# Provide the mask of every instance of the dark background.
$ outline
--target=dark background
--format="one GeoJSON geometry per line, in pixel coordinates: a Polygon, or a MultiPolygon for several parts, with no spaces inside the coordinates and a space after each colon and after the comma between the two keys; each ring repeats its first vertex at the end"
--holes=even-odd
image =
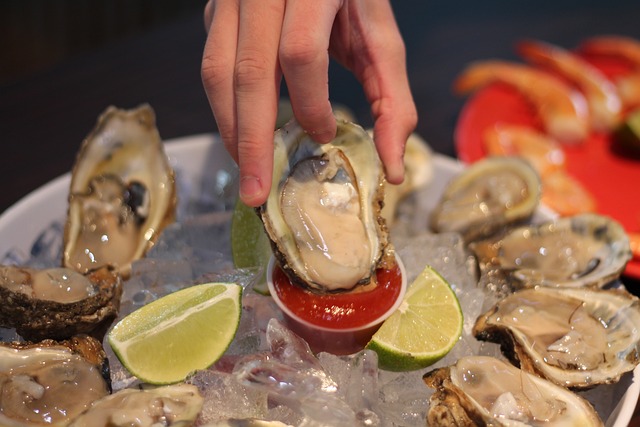
{"type": "MultiPolygon", "coordinates": [[[[70,0],[2,0],[0,4],[0,133],[2,152],[0,159],[0,212],[34,189],[70,169],[82,139],[94,126],[97,116],[109,105],[130,108],[147,101],[155,108],[161,136],[166,139],[216,130],[200,81],[200,61],[205,38],[202,14],[205,0],[94,0],[90,1],[70,0]]],[[[420,118],[417,130],[437,151],[454,156],[452,133],[463,100],[451,94],[451,81],[470,60],[481,58],[514,58],[513,47],[515,41],[524,37],[536,38],[571,48],[587,36],[606,33],[624,34],[640,38],[640,2],[631,0],[537,1],[458,0],[444,1],[397,0],[392,3],[407,46],[410,79],[420,118]]],[[[352,108],[364,125],[371,125],[368,106],[356,81],[340,67],[331,65],[330,98],[352,108]]]]}

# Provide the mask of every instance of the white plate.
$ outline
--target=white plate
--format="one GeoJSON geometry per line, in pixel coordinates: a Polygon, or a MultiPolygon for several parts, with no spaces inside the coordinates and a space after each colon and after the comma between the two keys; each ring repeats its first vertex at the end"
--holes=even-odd
{"type": "MultiPolygon", "coordinates": [[[[0,217],[0,256],[13,248],[28,253],[37,236],[52,222],[63,220],[66,214],[68,189],[70,182],[70,174],[68,173],[55,179],[26,196],[3,213],[0,217]]],[[[206,175],[212,175],[221,169],[230,170],[234,169],[232,161],[221,143],[212,135],[195,135],[166,142],[166,151],[171,163],[182,175],[182,180],[193,183],[198,182],[206,175]]],[[[627,426],[634,412],[640,393],[640,384],[637,380],[640,375],[640,366],[634,372],[634,379],[606,423],[606,427],[623,427],[627,426]]],[[[462,170],[463,165],[455,160],[441,155],[435,154],[434,159],[434,179],[430,185],[435,194],[440,194],[450,179],[462,170]]],[[[438,197],[433,197],[426,204],[434,204],[438,197]]],[[[550,212],[543,212],[541,216],[549,216],[550,212]]]]}

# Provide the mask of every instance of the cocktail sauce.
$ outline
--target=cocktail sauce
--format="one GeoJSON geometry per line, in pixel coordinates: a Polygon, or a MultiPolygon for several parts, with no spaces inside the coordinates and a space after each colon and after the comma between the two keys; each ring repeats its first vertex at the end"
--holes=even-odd
{"type": "Polygon", "coordinates": [[[317,294],[293,284],[282,270],[276,266],[273,272],[273,285],[281,301],[290,311],[304,320],[317,326],[334,329],[344,329],[364,326],[374,321],[384,314],[394,305],[401,291],[402,282],[401,269],[396,265],[390,269],[380,269],[376,271],[377,286],[370,290],[329,294],[317,294]]]}

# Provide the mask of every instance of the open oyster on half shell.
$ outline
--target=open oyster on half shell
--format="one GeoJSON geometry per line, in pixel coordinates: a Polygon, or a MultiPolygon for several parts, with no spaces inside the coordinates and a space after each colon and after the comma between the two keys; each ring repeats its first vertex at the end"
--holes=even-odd
{"type": "Polygon", "coordinates": [[[53,268],[40,270],[27,267],[9,266],[0,266],[0,327],[14,328],[25,340],[38,341],[44,339],[66,339],[77,334],[91,334],[100,338],[117,315],[122,291],[121,277],[110,267],[103,267],[83,275],[74,270],[66,268],[53,268]]]}
{"type": "Polygon", "coordinates": [[[549,286],[578,287],[584,286],[603,287],[619,277],[632,255],[628,236],[620,224],[607,216],[589,213],[516,228],[495,239],[471,243],[470,248],[475,254],[483,270],[500,269],[510,278],[515,288],[540,285],[549,286]]]}
{"type": "Polygon", "coordinates": [[[296,121],[292,120],[282,128],[276,131],[274,141],[274,164],[272,188],[267,201],[258,211],[271,242],[274,254],[283,270],[293,282],[319,292],[327,292],[352,289],[360,284],[367,284],[381,262],[392,262],[385,221],[380,213],[383,204],[384,180],[382,165],[373,142],[367,132],[356,124],[339,120],[335,140],[326,144],[318,144],[307,135],[296,121]]]}
{"type": "Polygon", "coordinates": [[[538,174],[528,162],[515,156],[487,157],[471,165],[449,182],[430,217],[430,226],[434,232],[454,231],[460,233],[467,242],[487,237],[507,227],[529,219],[538,206],[541,194],[541,184],[538,174]]]}
{"type": "Polygon", "coordinates": [[[174,172],[167,159],[155,122],[155,112],[146,104],[132,110],[125,110],[109,107],[99,118],[96,126],[83,142],[73,169],[69,195],[69,206],[64,235],[63,265],[84,273],[99,266],[112,265],[125,276],[129,273],[131,262],[142,257],[153,244],[163,228],[175,218],[176,193],[174,172]]]}
{"type": "Polygon", "coordinates": [[[87,336],[75,336],[69,340],[60,342],[49,340],[33,343],[24,343],[0,344],[0,425],[5,427],[44,426],[66,426],[77,416],[91,406],[92,402],[108,395],[111,391],[107,357],[99,341],[87,336]]]}
{"type": "Polygon", "coordinates": [[[587,389],[599,384],[609,384],[617,382],[624,373],[632,371],[640,361],[640,300],[623,289],[563,288],[539,286],[520,290],[499,301],[496,305],[478,318],[473,329],[474,336],[481,340],[499,343],[504,354],[523,370],[534,373],[562,386],[577,389],[587,389]]]}
{"type": "Polygon", "coordinates": [[[604,425],[596,412],[589,402],[565,388],[523,371],[498,359],[484,356],[470,356],[459,359],[454,365],[429,372],[423,376],[425,383],[437,391],[431,396],[427,420],[429,426],[560,426],[593,427],[604,425]]]}

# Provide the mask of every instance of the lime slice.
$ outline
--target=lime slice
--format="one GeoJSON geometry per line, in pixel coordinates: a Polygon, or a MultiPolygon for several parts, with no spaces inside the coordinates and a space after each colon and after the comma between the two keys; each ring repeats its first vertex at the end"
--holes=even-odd
{"type": "Polygon", "coordinates": [[[124,367],[141,380],[153,384],[167,384],[182,381],[193,371],[207,368],[220,358],[234,338],[240,320],[242,287],[232,283],[208,283],[183,289],[163,297],[148,304],[133,312],[117,323],[108,335],[108,341],[124,367]]]}
{"type": "Polygon", "coordinates": [[[238,199],[235,206],[232,218],[231,229],[231,246],[233,261],[236,268],[264,267],[265,271],[260,280],[253,286],[254,290],[264,295],[268,295],[268,290],[266,284],[266,268],[272,253],[270,243],[260,219],[253,208],[248,207],[238,199]]]}
{"type": "Polygon", "coordinates": [[[457,297],[447,282],[434,270],[428,265],[410,286],[400,307],[387,319],[373,336],[367,346],[378,354],[380,368],[393,371],[407,371],[420,369],[431,365],[446,355],[458,341],[462,333],[463,315],[457,297]]]}

